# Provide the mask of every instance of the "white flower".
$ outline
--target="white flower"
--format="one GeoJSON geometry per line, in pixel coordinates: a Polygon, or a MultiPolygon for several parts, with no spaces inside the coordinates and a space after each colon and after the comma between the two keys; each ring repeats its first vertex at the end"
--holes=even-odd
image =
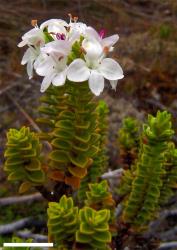
{"type": "Polygon", "coordinates": [[[91,90],[95,95],[99,95],[104,90],[104,78],[109,80],[113,89],[116,89],[118,79],[124,78],[122,69],[116,61],[110,58],[106,58],[108,53],[113,50],[113,46],[119,39],[118,35],[115,35],[104,38],[104,29],[99,33],[91,27],[88,27],[85,23],[77,22],[77,17],[73,17],[70,15],[70,20],[69,24],[61,19],[51,19],[44,22],[38,27],[37,25],[22,36],[22,40],[18,45],[20,48],[26,45],[29,47],[26,51],[22,59],[22,65],[27,64],[27,73],[31,79],[33,75],[33,68],[35,69],[37,74],[44,77],[41,86],[41,91],[44,92],[49,87],[51,83],[56,86],[63,86],[67,77],[70,81],[81,82],[88,80],[89,86],[91,90]],[[78,47],[79,52],[78,55],[73,51],[78,57],[79,53],[82,55],[82,59],[80,58],[75,59],[69,66],[67,64],[68,60],[68,56],[72,54],[72,47],[75,41],[81,41],[80,37],[84,37],[80,48],[78,47]],[[48,41],[47,36],[44,32],[48,32],[52,41],[48,41]]]}
{"type": "Polygon", "coordinates": [[[81,82],[88,80],[90,89],[94,94],[98,96],[103,90],[104,88],[104,78],[109,79],[113,89],[115,89],[117,82],[117,80],[121,79],[124,77],[122,69],[118,63],[114,60],[110,58],[104,58],[104,52],[102,47],[100,43],[96,40],[84,40],[83,43],[83,47],[86,52],[85,59],[85,61],[81,59],[77,59],[72,62],[68,67],[67,73],[67,77],[70,81],[81,82]]]}
{"type": "Polygon", "coordinates": [[[100,43],[103,48],[104,50],[104,48],[108,48],[110,52],[111,51],[113,50],[113,45],[118,41],[119,37],[117,34],[107,37],[104,38],[102,35],[102,34],[97,33],[97,31],[91,27],[87,27],[85,30],[85,38],[89,40],[93,40],[93,39],[100,43]]]}
{"type": "Polygon", "coordinates": [[[68,25],[64,20],[60,19],[51,19],[46,21],[40,25],[40,29],[43,30],[46,28],[47,28],[48,33],[51,35],[54,40],[55,40],[59,39],[57,38],[57,34],[64,34],[62,35],[66,36],[66,31],[67,33],[66,29],[68,26],[68,25]]]}
{"type": "Polygon", "coordinates": [[[41,52],[43,52],[49,54],[55,54],[59,56],[64,55],[65,55],[65,56],[69,54],[71,49],[72,43],[66,40],[56,40],[58,41],[54,41],[47,43],[42,49],[41,47],[41,52]]]}
{"type": "Polygon", "coordinates": [[[56,40],[66,40],[71,42],[72,43],[78,39],[79,39],[81,34],[84,34],[86,27],[87,27],[86,24],[79,22],[71,22],[71,19],[69,24],[67,24],[64,20],[60,19],[51,19],[41,24],[40,29],[43,30],[44,30],[46,27],[48,31],[55,41],[56,40]]]}
{"type": "Polygon", "coordinates": [[[45,36],[42,30],[37,27],[36,27],[32,29],[26,33],[22,36],[22,40],[18,45],[18,47],[22,47],[26,45],[32,45],[36,47],[37,45],[37,47],[42,46],[45,44],[45,36]]]}
{"type": "Polygon", "coordinates": [[[46,27],[49,33],[51,32],[54,33],[60,33],[65,32],[65,27],[68,27],[67,21],[66,23],[64,20],[60,19],[51,19],[46,21],[40,25],[40,29],[43,30],[44,30],[46,27]]]}
{"type": "MultiPolygon", "coordinates": [[[[71,26],[67,26],[70,27],[68,30],[64,28],[62,31],[56,33],[56,35],[57,39],[54,41],[48,43],[42,48],[41,49],[42,52],[49,54],[66,55],[64,56],[69,55],[70,52],[73,44],[76,40],[79,40],[82,33],[85,30],[86,26],[84,23],[70,23],[71,26]]],[[[49,19],[48,23],[50,21],[49,19]]],[[[55,31],[57,31],[56,29],[55,31]]]]}
{"type": "Polygon", "coordinates": [[[18,45],[18,47],[22,47],[26,45],[29,47],[24,54],[21,63],[23,65],[27,64],[27,72],[30,80],[33,76],[33,67],[35,62],[38,58],[40,54],[40,47],[44,45],[45,43],[45,36],[42,30],[40,30],[37,26],[26,33],[22,36],[22,40],[18,45]]]}
{"type": "Polygon", "coordinates": [[[39,49],[36,49],[31,46],[26,50],[23,57],[21,63],[23,65],[27,64],[27,72],[30,80],[33,76],[33,68],[35,61],[38,57],[40,53],[39,49]]]}
{"type": "Polygon", "coordinates": [[[85,23],[79,22],[70,22],[69,26],[70,28],[70,33],[75,32],[76,32],[80,35],[78,36],[83,35],[84,36],[86,32],[87,26],[85,23]]]}
{"type": "Polygon", "coordinates": [[[61,56],[63,57],[59,57],[55,54],[52,55],[46,55],[44,59],[43,57],[43,62],[38,64],[35,68],[36,68],[37,75],[44,76],[44,78],[41,85],[41,92],[43,92],[49,87],[51,83],[56,86],[63,86],[66,80],[66,75],[67,67],[66,63],[67,61],[67,57],[61,56]]]}

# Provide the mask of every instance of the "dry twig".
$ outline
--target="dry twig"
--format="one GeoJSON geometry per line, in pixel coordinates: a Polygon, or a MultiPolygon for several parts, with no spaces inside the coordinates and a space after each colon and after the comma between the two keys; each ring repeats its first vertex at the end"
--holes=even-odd
{"type": "Polygon", "coordinates": [[[25,239],[29,239],[29,238],[33,239],[34,242],[46,242],[48,241],[48,237],[44,235],[38,234],[33,234],[32,232],[28,230],[23,230],[25,231],[20,231],[16,232],[16,234],[17,236],[25,239]]]}
{"type": "Polygon", "coordinates": [[[0,200],[0,206],[4,206],[14,204],[28,202],[26,203],[31,203],[35,201],[39,201],[43,200],[43,196],[39,193],[34,193],[34,194],[19,196],[10,197],[2,198],[0,200]]]}
{"type": "Polygon", "coordinates": [[[174,210],[165,210],[160,213],[158,219],[154,221],[150,224],[149,231],[146,233],[144,234],[148,237],[150,237],[157,233],[157,232],[166,218],[170,216],[176,216],[177,214],[177,209],[172,209],[174,210]]]}
{"type": "Polygon", "coordinates": [[[13,233],[15,231],[25,227],[35,219],[31,217],[27,217],[11,223],[3,225],[0,226],[0,234],[6,234],[13,233]]]}
{"type": "Polygon", "coordinates": [[[177,249],[177,241],[172,241],[174,242],[169,242],[161,243],[158,249],[159,250],[167,250],[172,249],[174,249],[172,250],[177,249]]]}
{"type": "Polygon", "coordinates": [[[103,179],[114,179],[118,180],[118,178],[121,178],[124,170],[121,168],[120,169],[112,170],[114,171],[109,171],[105,173],[100,177],[103,179]]]}
{"type": "Polygon", "coordinates": [[[28,218],[24,218],[14,222],[2,225],[0,225],[0,235],[9,234],[14,232],[20,229],[32,226],[44,227],[46,224],[47,223],[43,220],[36,220],[36,217],[26,217],[28,218]]]}
{"type": "Polygon", "coordinates": [[[167,231],[159,233],[158,236],[159,239],[164,240],[176,240],[177,236],[177,226],[176,226],[171,229],[167,231]]]}

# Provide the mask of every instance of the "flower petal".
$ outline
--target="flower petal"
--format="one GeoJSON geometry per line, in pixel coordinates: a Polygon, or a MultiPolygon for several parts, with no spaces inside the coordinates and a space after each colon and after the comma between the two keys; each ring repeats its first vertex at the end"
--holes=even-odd
{"type": "Polygon", "coordinates": [[[22,47],[26,45],[27,43],[27,41],[25,40],[23,40],[16,46],[21,47],[22,47]]]}
{"type": "Polygon", "coordinates": [[[48,55],[44,53],[40,53],[38,57],[36,59],[34,63],[34,68],[36,71],[37,67],[39,67],[46,59],[47,57],[48,59],[48,55]]]}
{"type": "Polygon", "coordinates": [[[75,30],[76,32],[80,32],[78,33],[84,35],[87,28],[87,25],[85,23],[79,22],[71,22],[69,26],[71,27],[71,32],[75,30]]]}
{"type": "Polygon", "coordinates": [[[97,41],[101,41],[101,38],[97,31],[93,28],[89,26],[89,28],[88,26],[85,30],[85,37],[88,39],[93,39],[93,38],[97,40],[97,41]]]}
{"type": "Polygon", "coordinates": [[[43,92],[47,91],[46,90],[50,85],[54,76],[56,75],[54,74],[49,74],[45,76],[42,82],[40,91],[43,92]]]}
{"type": "Polygon", "coordinates": [[[98,72],[96,70],[92,70],[89,78],[89,87],[93,93],[97,96],[99,96],[102,91],[103,91],[104,87],[104,79],[102,75],[98,72]]]}
{"type": "Polygon", "coordinates": [[[90,72],[86,65],[86,63],[81,59],[77,59],[73,61],[69,66],[67,72],[67,78],[71,81],[78,82],[82,82],[88,80],[89,76],[90,76],[90,72]]]}
{"type": "Polygon", "coordinates": [[[31,54],[30,48],[28,48],[25,52],[22,59],[21,64],[24,65],[29,61],[31,54]]]}
{"type": "Polygon", "coordinates": [[[29,77],[30,80],[33,76],[33,61],[28,61],[27,66],[27,73],[29,77]]]}
{"type": "Polygon", "coordinates": [[[68,55],[70,51],[71,47],[71,43],[69,41],[63,40],[56,40],[58,41],[54,41],[47,44],[43,47],[41,49],[42,52],[50,54],[50,53],[54,53],[62,55],[68,55]]]}
{"type": "Polygon", "coordinates": [[[91,40],[84,39],[82,43],[82,46],[86,52],[86,58],[90,61],[98,60],[98,59],[101,55],[103,51],[103,49],[101,45],[98,41],[94,39],[89,39],[91,40]]]}
{"type": "Polygon", "coordinates": [[[56,75],[52,81],[52,84],[55,86],[61,86],[65,84],[66,78],[66,70],[63,71],[57,74],[56,75]]]}
{"type": "Polygon", "coordinates": [[[119,36],[116,34],[111,36],[110,36],[103,39],[102,41],[102,45],[105,47],[106,46],[107,47],[111,47],[119,40],[119,36]]]}
{"type": "Polygon", "coordinates": [[[22,36],[22,42],[19,43],[18,46],[21,47],[27,44],[30,45],[38,46],[42,46],[45,42],[45,37],[43,31],[41,30],[37,27],[36,27],[32,29],[26,33],[22,36]]]}
{"type": "Polygon", "coordinates": [[[118,63],[114,60],[110,58],[106,58],[104,59],[103,59],[100,65],[98,71],[99,69],[99,71],[106,79],[111,80],[115,80],[122,79],[124,77],[122,69],[118,63]]]}
{"type": "Polygon", "coordinates": [[[63,27],[67,27],[68,25],[64,20],[60,19],[50,19],[44,22],[40,25],[40,29],[42,29],[42,30],[47,27],[48,27],[48,32],[61,33],[65,33],[66,31],[67,30],[63,27]]]}
{"type": "Polygon", "coordinates": [[[110,85],[111,83],[112,89],[114,89],[116,92],[116,88],[117,86],[118,80],[110,80],[110,85]]]}
{"type": "Polygon", "coordinates": [[[54,62],[52,58],[53,57],[47,56],[41,63],[35,64],[35,69],[37,74],[41,76],[44,76],[50,72],[52,73],[53,69],[54,62]]]}

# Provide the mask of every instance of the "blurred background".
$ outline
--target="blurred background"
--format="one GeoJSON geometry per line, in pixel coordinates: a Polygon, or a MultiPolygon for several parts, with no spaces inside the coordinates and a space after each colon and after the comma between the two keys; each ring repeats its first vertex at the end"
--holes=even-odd
{"type": "MultiPolygon", "coordinates": [[[[2,170],[3,158],[3,153],[6,137],[6,131],[12,127],[18,128],[24,125],[30,126],[34,130],[38,129],[34,119],[38,116],[37,109],[39,104],[38,100],[40,95],[40,85],[41,79],[34,77],[31,81],[27,78],[26,67],[21,66],[21,59],[26,48],[20,49],[16,46],[21,40],[21,36],[31,28],[31,19],[37,19],[39,24],[44,21],[51,18],[61,18],[69,21],[68,13],[79,17],[79,21],[84,22],[98,30],[105,29],[107,35],[118,33],[120,37],[113,54],[124,70],[125,79],[119,81],[116,92],[107,84],[106,89],[100,98],[105,99],[108,104],[110,109],[109,117],[110,123],[109,138],[110,163],[113,168],[116,167],[117,156],[116,139],[117,131],[120,126],[122,118],[129,115],[136,117],[144,121],[148,112],[154,114],[158,110],[168,109],[173,115],[174,123],[175,128],[177,124],[177,0],[171,0],[61,0],[0,0],[0,115],[1,119],[0,126],[0,197],[13,196],[17,191],[17,187],[6,182],[6,177],[2,170]]],[[[0,224],[8,223],[27,216],[34,215],[38,212],[41,216],[45,215],[46,204],[39,203],[34,205],[32,211],[29,205],[13,205],[0,210],[0,224]]],[[[174,221],[168,223],[167,227],[176,226],[174,221]]],[[[4,236],[0,236],[2,242],[4,236]]]]}

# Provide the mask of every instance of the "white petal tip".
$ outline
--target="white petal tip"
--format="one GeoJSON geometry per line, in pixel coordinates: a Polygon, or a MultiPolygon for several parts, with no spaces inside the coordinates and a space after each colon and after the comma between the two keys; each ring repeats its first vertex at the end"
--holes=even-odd
{"type": "Polygon", "coordinates": [[[46,92],[44,91],[46,90],[41,88],[40,91],[42,93],[46,92]]]}

